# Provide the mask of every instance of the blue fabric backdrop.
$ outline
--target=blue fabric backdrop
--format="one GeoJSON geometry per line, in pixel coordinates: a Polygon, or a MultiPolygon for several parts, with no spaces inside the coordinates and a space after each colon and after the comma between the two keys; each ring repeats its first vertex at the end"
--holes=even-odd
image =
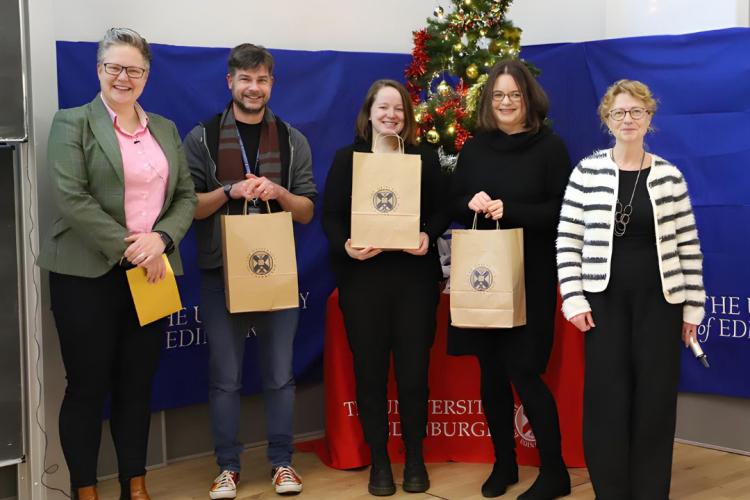
{"type": "MultiPolygon", "coordinates": [[[[750,359],[750,267],[745,264],[750,244],[746,235],[750,226],[750,172],[750,58],[750,29],[732,29],[679,36],[662,36],[525,47],[521,55],[542,69],[540,81],[550,96],[552,125],[567,143],[573,162],[610,143],[598,120],[595,107],[608,84],[621,77],[646,81],[661,103],[653,121],[657,132],[647,138],[650,149],[682,168],[690,187],[705,256],[705,280],[709,296],[706,319],[699,332],[713,367],[707,371],[684,352],[681,390],[750,397],[750,385],[742,374],[750,359]]],[[[352,141],[355,116],[370,82],[378,78],[403,79],[403,70],[411,59],[408,55],[390,54],[273,50],[276,66],[271,108],[307,135],[313,151],[315,180],[321,192],[334,151],[352,141]]],[[[154,44],[152,71],[141,102],[145,109],[174,119],[183,137],[198,121],[217,113],[230,99],[225,79],[228,48],[180,47],[154,44]]],[[[187,270],[180,282],[185,312],[171,316],[165,337],[165,348],[155,385],[154,409],[169,408],[207,401],[207,336],[200,323],[195,243],[191,232],[180,247],[187,270]]],[[[296,227],[303,314],[295,346],[295,372],[299,379],[319,378],[322,352],[325,301],[334,284],[326,261],[326,244],[317,214],[311,225],[296,227]]],[[[98,90],[95,68],[96,44],[85,42],[57,42],[59,100],[62,108],[80,105],[91,100],[98,90]]],[[[255,340],[248,336],[244,377],[245,393],[258,392],[260,385],[255,359],[255,340]]]]}

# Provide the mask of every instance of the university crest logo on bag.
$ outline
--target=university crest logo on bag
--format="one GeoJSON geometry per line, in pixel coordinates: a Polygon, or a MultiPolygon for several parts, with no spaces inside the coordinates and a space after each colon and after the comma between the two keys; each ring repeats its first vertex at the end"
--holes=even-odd
{"type": "Polygon", "coordinates": [[[274,264],[272,255],[266,250],[258,250],[251,254],[248,261],[249,268],[252,273],[259,276],[265,276],[270,274],[273,270],[274,264]]]}
{"type": "Polygon", "coordinates": [[[397,207],[398,198],[395,192],[387,188],[382,188],[373,194],[373,206],[379,213],[390,213],[397,207]]]}
{"type": "Polygon", "coordinates": [[[481,292],[489,290],[493,284],[493,274],[491,270],[484,266],[478,266],[472,270],[469,280],[472,288],[477,291],[481,292]]]}

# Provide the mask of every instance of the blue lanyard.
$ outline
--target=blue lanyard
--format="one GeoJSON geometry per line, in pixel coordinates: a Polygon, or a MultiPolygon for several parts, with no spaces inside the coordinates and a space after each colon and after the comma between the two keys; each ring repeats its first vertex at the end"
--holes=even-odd
{"type": "Polygon", "coordinates": [[[251,173],[254,175],[259,176],[259,153],[260,145],[256,151],[255,166],[255,173],[249,164],[249,163],[241,136],[238,129],[237,135],[241,151],[241,154],[245,173],[251,173]]]}
{"type": "MultiPolygon", "coordinates": [[[[256,152],[256,156],[255,163],[256,172],[253,172],[249,164],[249,163],[241,136],[238,129],[237,134],[241,151],[241,155],[244,167],[245,173],[252,173],[257,176],[259,176],[259,156],[260,144],[256,152]]],[[[261,213],[261,208],[257,206],[257,197],[252,200],[252,206],[247,206],[247,213],[261,213]]]]}

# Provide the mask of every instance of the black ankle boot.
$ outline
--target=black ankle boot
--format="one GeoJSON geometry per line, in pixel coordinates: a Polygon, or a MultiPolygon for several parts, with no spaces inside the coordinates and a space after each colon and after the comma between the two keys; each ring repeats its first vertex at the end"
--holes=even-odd
{"type": "Polygon", "coordinates": [[[482,495],[487,498],[492,498],[500,496],[504,494],[509,486],[518,482],[518,467],[514,460],[513,464],[495,462],[491,474],[482,486],[481,491],[482,495]]]}
{"type": "Polygon", "coordinates": [[[562,465],[554,468],[548,468],[542,467],[537,478],[529,489],[525,492],[518,496],[518,500],[551,500],[568,495],[571,491],[570,477],[566,468],[562,465]]]}
{"type": "Polygon", "coordinates": [[[371,447],[371,458],[372,462],[368,487],[368,492],[374,496],[389,496],[395,494],[396,490],[392,472],[391,466],[386,447],[371,447]]]}
{"type": "Polygon", "coordinates": [[[430,486],[429,478],[425,467],[421,442],[417,444],[406,444],[406,457],[403,478],[403,487],[404,491],[418,493],[426,491],[430,486]]]}
{"type": "Polygon", "coordinates": [[[371,467],[368,488],[369,493],[374,496],[389,496],[395,494],[396,489],[390,464],[375,464],[373,463],[371,467]]]}

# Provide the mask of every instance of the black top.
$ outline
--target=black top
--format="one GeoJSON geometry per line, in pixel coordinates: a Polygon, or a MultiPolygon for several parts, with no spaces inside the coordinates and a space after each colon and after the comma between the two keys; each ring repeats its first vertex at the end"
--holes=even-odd
{"type": "Polygon", "coordinates": [[[241,138],[250,170],[254,175],[258,175],[258,163],[257,159],[262,125],[262,121],[256,124],[248,124],[240,121],[236,121],[237,128],[241,138]]]}
{"type": "MultiPolygon", "coordinates": [[[[474,214],[467,205],[476,192],[484,191],[493,199],[502,199],[505,213],[500,221],[500,229],[523,228],[527,319],[527,325],[509,329],[463,329],[450,327],[448,334],[448,353],[453,354],[477,354],[481,352],[500,352],[506,360],[540,372],[545,369],[552,343],[557,294],[556,250],[555,246],[557,225],[563,196],[571,170],[567,149],[561,139],[545,126],[535,133],[529,132],[509,135],[499,130],[480,133],[466,143],[460,154],[452,185],[452,205],[455,219],[469,228],[474,214]]],[[[492,220],[479,217],[479,229],[493,229],[495,224],[492,220]]]]}
{"type": "Polygon", "coordinates": [[[370,259],[363,261],[354,260],[345,252],[344,243],[350,238],[353,152],[370,152],[369,143],[359,140],[353,144],[337,151],[327,177],[323,202],[322,225],[328,240],[332,268],[339,284],[346,279],[365,279],[373,273],[377,274],[387,271],[403,277],[427,276],[436,281],[441,280],[442,274],[435,241],[448,228],[450,215],[445,208],[444,202],[447,198],[447,186],[446,179],[441,170],[436,152],[432,149],[425,146],[406,146],[405,154],[420,154],[422,162],[420,221],[422,231],[429,236],[430,244],[428,252],[423,256],[415,256],[402,251],[385,251],[370,259]]]}
{"type": "Polygon", "coordinates": [[[630,218],[623,236],[614,236],[611,266],[610,286],[622,290],[630,290],[661,289],[661,283],[656,242],[656,235],[653,208],[647,188],[648,169],[643,169],[639,179],[637,171],[631,171],[619,170],[618,197],[623,206],[627,206],[637,178],[639,183],[635,187],[630,218]]]}

